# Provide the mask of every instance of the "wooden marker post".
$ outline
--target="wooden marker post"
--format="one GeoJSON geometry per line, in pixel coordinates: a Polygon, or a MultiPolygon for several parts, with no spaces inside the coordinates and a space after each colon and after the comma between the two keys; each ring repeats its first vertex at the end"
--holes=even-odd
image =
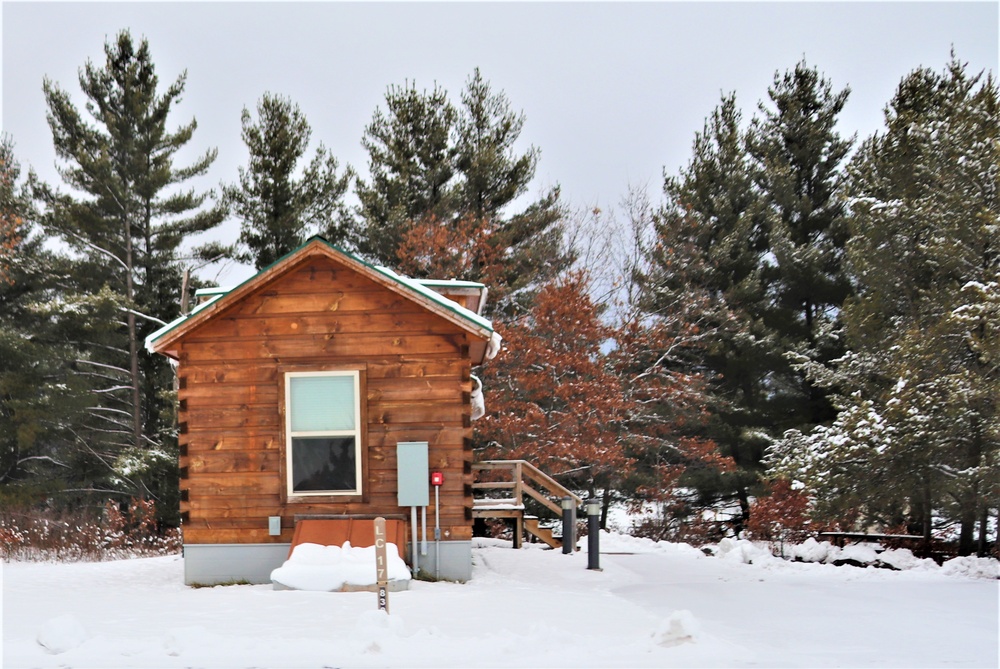
{"type": "Polygon", "coordinates": [[[374,527],[376,562],[377,587],[378,599],[378,609],[389,613],[386,544],[386,523],[385,518],[379,517],[374,520],[374,527]]]}

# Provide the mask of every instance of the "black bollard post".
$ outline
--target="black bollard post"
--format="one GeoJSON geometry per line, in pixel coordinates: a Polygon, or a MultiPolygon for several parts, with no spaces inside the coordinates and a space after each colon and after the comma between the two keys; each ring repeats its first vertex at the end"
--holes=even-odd
{"type": "Polygon", "coordinates": [[[572,497],[565,497],[561,499],[562,517],[562,554],[569,554],[574,551],[575,543],[576,507],[572,497]]]}
{"type": "Polygon", "coordinates": [[[588,499],[585,506],[588,519],[588,570],[595,570],[600,571],[599,560],[599,531],[601,506],[599,500],[595,499],[588,499]]]}

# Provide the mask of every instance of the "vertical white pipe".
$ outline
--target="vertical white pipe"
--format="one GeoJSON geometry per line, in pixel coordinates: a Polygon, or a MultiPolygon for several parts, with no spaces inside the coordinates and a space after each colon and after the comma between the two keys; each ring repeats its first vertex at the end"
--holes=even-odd
{"type": "Polygon", "coordinates": [[[417,538],[417,507],[412,505],[411,510],[412,542],[412,556],[413,576],[416,577],[419,571],[418,547],[417,538]]]}
{"type": "Polygon", "coordinates": [[[440,536],[439,513],[439,492],[440,486],[435,486],[435,526],[434,530],[435,540],[435,579],[439,579],[440,563],[440,536]]]}
{"type": "Polygon", "coordinates": [[[422,556],[427,556],[427,524],[426,505],[421,508],[421,531],[422,535],[420,552],[422,556]]]}

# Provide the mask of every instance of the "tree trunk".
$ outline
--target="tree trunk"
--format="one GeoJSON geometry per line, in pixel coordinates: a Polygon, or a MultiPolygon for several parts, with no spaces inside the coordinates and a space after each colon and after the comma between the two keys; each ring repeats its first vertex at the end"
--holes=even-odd
{"type": "Polygon", "coordinates": [[[960,513],[960,525],[959,544],[958,551],[960,556],[967,556],[972,554],[975,550],[975,527],[977,519],[977,497],[977,487],[974,486],[972,490],[968,491],[964,496],[960,513]]]}
{"type": "Polygon", "coordinates": [[[923,528],[922,532],[925,544],[929,550],[932,537],[931,534],[932,529],[931,518],[931,494],[930,483],[925,481],[923,489],[923,516],[922,520],[923,528]]]}
{"type": "Polygon", "coordinates": [[[607,530],[607,523],[611,498],[609,488],[605,487],[603,494],[602,505],[600,520],[600,529],[607,530]]]}
{"type": "Polygon", "coordinates": [[[981,510],[979,522],[979,534],[977,548],[977,555],[980,557],[987,557],[988,553],[987,548],[988,540],[987,536],[990,508],[984,504],[981,510]]]}
{"type": "Polygon", "coordinates": [[[140,451],[143,445],[142,436],[141,407],[141,387],[138,360],[138,347],[135,308],[133,277],[133,268],[134,264],[131,228],[128,217],[126,214],[125,227],[126,257],[126,299],[130,365],[130,373],[132,389],[132,414],[133,426],[132,435],[134,447],[140,451]]]}
{"type": "Polygon", "coordinates": [[[742,486],[737,489],[737,494],[740,505],[741,513],[739,525],[735,528],[737,536],[738,536],[746,525],[750,518],[750,507],[748,491],[745,487],[742,486]]]}

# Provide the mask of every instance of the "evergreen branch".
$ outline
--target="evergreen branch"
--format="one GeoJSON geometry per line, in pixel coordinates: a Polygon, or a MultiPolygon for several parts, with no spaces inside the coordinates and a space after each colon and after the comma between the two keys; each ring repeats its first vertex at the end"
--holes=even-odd
{"type": "Polygon", "coordinates": [[[96,366],[121,372],[127,375],[131,375],[130,374],[129,370],[115,366],[105,364],[83,359],[77,359],[73,361],[81,364],[88,364],[96,366]]]}
{"type": "Polygon", "coordinates": [[[106,407],[99,407],[95,406],[93,407],[87,407],[87,411],[105,411],[117,413],[125,415],[131,417],[131,413],[117,409],[106,407]]]}
{"type": "Polygon", "coordinates": [[[20,465],[25,462],[32,460],[45,460],[62,467],[67,468],[71,468],[70,466],[58,461],[53,458],[49,456],[29,456],[17,460],[17,465],[20,465]]]}
{"type": "Polygon", "coordinates": [[[69,235],[85,246],[98,253],[109,257],[122,267],[127,272],[131,270],[126,263],[120,259],[117,255],[90,242],[81,236],[68,230],[58,230],[62,234],[69,235]]]}
{"type": "Polygon", "coordinates": [[[84,440],[74,431],[71,430],[71,432],[79,443],[111,471],[131,485],[135,487],[135,483],[115,469],[102,455],[98,453],[84,440]]]}
{"type": "Polygon", "coordinates": [[[117,490],[96,488],[90,487],[92,488],[77,488],[65,489],[54,491],[50,494],[57,494],[77,492],[91,492],[111,494],[120,495],[124,497],[130,497],[132,493],[117,490]]]}
{"type": "Polygon", "coordinates": [[[160,325],[164,326],[168,324],[166,322],[156,317],[145,314],[136,310],[125,307],[121,307],[121,311],[135,315],[160,325]]]}

